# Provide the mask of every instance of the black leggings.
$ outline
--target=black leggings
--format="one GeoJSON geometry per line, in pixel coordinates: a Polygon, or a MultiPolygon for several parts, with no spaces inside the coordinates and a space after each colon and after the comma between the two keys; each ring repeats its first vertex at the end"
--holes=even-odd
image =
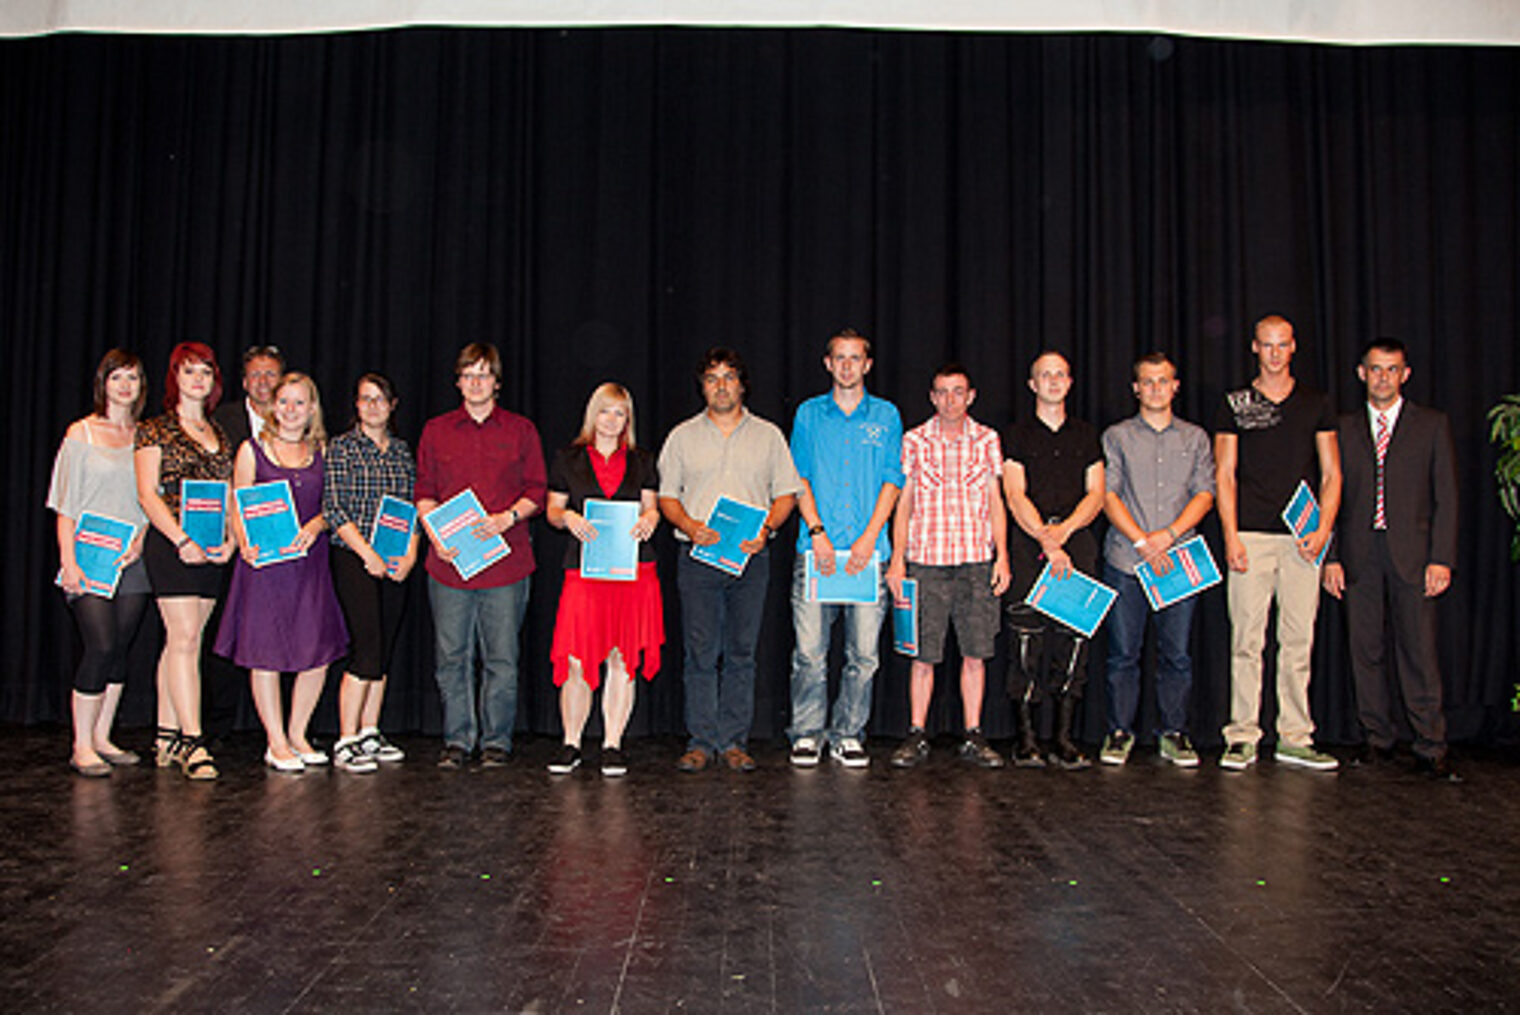
{"type": "Polygon", "coordinates": [[[74,679],[74,689],[82,694],[95,695],[103,693],[109,684],[125,683],[128,651],[150,598],[148,593],[129,594],[119,593],[111,599],[87,594],[70,597],[69,604],[83,643],[84,653],[74,679]]]}
{"type": "Polygon", "coordinates": [[[406,602],[406,586],[387,578],[375,578],[367,573],[359,556],[345,547],[334,546],[331,555],[335,590],[350,634],[350,653],[346,670],[359,679],[378,680],[388,674],[406,602]]]}

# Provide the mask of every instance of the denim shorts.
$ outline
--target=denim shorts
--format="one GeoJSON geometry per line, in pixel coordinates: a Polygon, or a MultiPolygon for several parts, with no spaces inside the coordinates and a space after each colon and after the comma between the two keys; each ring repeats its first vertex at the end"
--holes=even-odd
{"type": "Polygon", "coordinates": [[[919,607],[919,650],[915,659],[932,665],[942,661],[944,643],[950,624],[954,624],[961,654],[964,658],[989,659],[995,654],[995,641],[1000,625],[1000,604],[991,587],[992,561],[945,566],[926,565],[908,562],[906,575],[918,581],[919,607]]]}

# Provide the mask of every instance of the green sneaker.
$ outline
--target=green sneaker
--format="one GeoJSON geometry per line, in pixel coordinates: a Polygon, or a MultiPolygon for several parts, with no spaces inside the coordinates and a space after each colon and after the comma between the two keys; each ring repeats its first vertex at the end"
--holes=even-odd
{"type": "Polygon", "coordinates": [[[1287,764],[1318,770],[1336,770],[1339,766],[1339,762],[1335,757],[1316,750],[1312,745],[1304,746],[1296,746],[1279,742],[1275,752],[1275,759],[1278,763],[1287,764]]]}
{"type": "Polygon", "coordinates": [[[1244,770],[1254,764],[1257,759],[1257,748],[1255,744],[1249,743],[1234,743],[1228,745],[1219,762],[1221,768],[1238,771],[1244,770]]]}
{"type": "Polygon", "coordinates": [[[1134,746],[1134,739],[1132,735],[1121,730],[1116,730],[1108,735],[1105,739],[1100,752],[1100,760],[1103,764],[1115,766],[1124,766],[1134,746]]]}
{"type": "Polygon", "coordinates": [[[1161,735],[1159,746],[1160,755],[1163,759],[1178,767],[1196,767],[1199,763],[1199,757],[1196,750],[1185,733],[1175,732],[1161,735]]]}

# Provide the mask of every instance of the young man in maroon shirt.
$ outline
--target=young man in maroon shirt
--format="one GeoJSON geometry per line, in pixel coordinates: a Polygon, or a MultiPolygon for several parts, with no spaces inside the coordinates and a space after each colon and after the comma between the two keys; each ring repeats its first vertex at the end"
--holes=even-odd
{"type": "Polygon", "coordinates": [[[510,757],[517,698],[519,635],[530,590],[534,559],[526,521],[546,503],[546,473],[539,436],[532,422],[495,404],[502,368],[497,348],[487,343],[473,343],[462,349],[455,363],[462,406],[427,422],[417,449],[416,506],[421,517],[468,488],[473,490],[487,515],[473,527],[478,539],[502,535],[511,551],[466,581],[452,562],[458,551],[447,549],[430,534],[426,566],[436,639],[435,674],[443,706],[444,744],[439,767],[461,769],[478,743],[483,768],[504,765],[510,757]],[[474,675],[477,650],[483,665],[478,694],[474,675]]]}

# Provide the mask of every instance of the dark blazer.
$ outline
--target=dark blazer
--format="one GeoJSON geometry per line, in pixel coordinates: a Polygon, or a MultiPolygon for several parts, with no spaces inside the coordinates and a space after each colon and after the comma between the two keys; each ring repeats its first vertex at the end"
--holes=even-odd
{"type": "Polygon", "coordinates": [[[221,426],[227,435],[234,457],[243,443],[251,437],[244,396],[240,396],[223,402],[213,411],[213,417],[221,426]]]}
{"type": "MultiPolygon", "coordinates": [[[[1385,511],[1389,553],[1400,580],[1411,585],[1423,584],[1425,567],[1433,563],[1455,569],[1458,531],[1458,498],[1455,456],[1447,415],[1412,403],[1405,398],[1385,456],[1385,511]]],[[[1358,565],[1371,558],[1373,533],[1371,522],[1376,502],[1376,457],[1365,403],[1339,419],[1338,432],[1343,480],[1335,546],[1331,557],[1342,562],[1348,581],[1355,581],[1358,565]]]]}

